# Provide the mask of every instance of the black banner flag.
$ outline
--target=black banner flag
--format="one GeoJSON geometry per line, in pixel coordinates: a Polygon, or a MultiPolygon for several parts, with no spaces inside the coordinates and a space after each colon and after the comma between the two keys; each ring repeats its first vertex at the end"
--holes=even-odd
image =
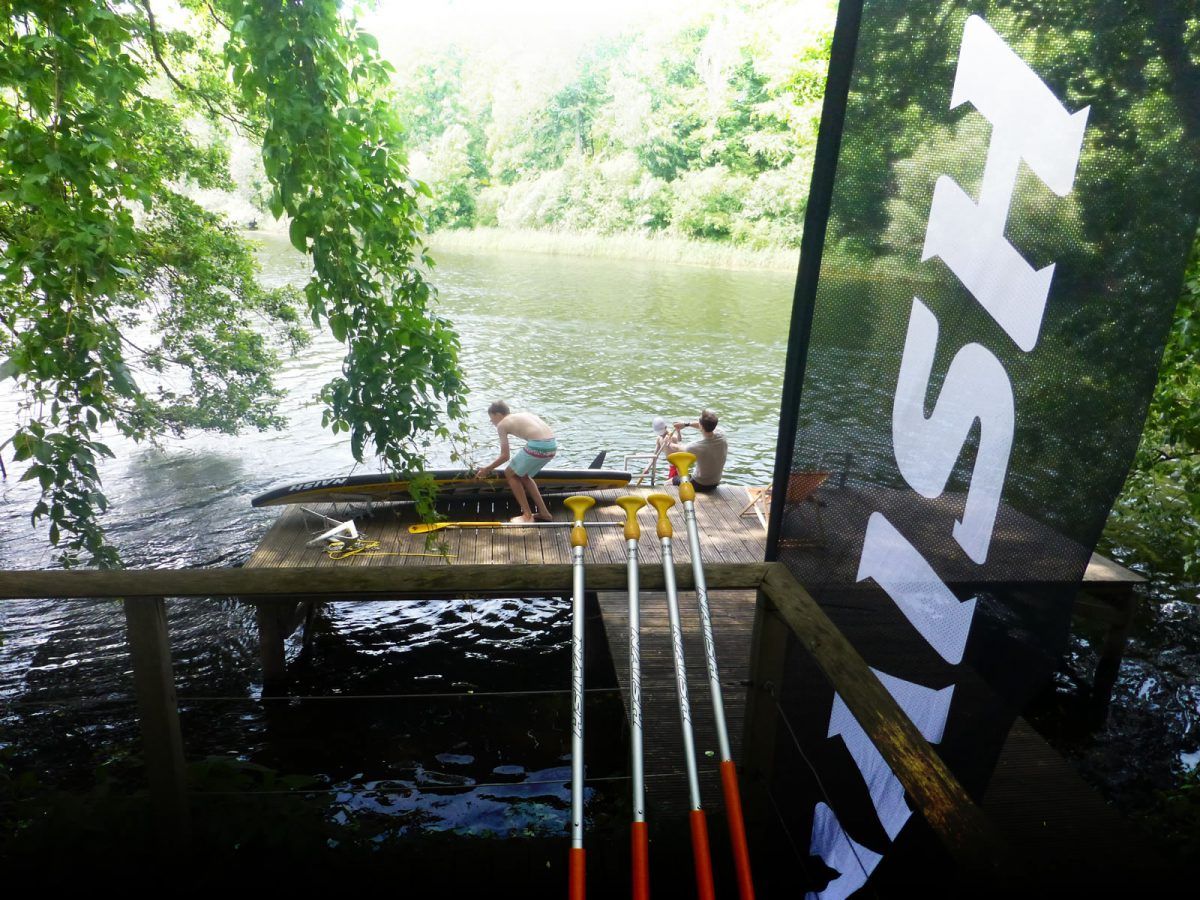
{"type": "MultiPolygon", "coordinates": [[[[929,2],[870,0],[842,4],[797,291],[774,492],[768,555],[784,562],[856,646],[901,706],[972,794],[981,797],[1013,719],[1049,676],[1065,643],[1073,597],[1135,452],[1196,228],[1200,193],[1200,25],[1193,2],[929,2]]],[[[790,829],[830,870],[812,889],[823,897],[848,897],[881,871],[914,819],[899,782],[804,652],[791,652],[781,703],[805,759],[781,742],[776,776],[789,793],[790,829]]]]}

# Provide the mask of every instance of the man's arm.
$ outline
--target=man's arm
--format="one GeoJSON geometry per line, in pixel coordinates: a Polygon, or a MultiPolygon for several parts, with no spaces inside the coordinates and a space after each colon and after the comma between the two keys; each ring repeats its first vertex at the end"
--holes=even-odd
{"type": "Polygon", "coordinates": [[[507,430],[501,425],[497,427],[500,439],[500,455],[493,461],[489,464],[479,469],[476,474],[476,478],[484,478],[491,474],[496,468],[505,462],[510,458],[510,448],[507,430]]]}
{"type": "Polygon", "coordinates": [[[675,423],[673,431],[666,439],[666,449],[668,454],[678,452],[684,448],[681,432],[682,427],[686,427],[687,423],[675,423]]]}

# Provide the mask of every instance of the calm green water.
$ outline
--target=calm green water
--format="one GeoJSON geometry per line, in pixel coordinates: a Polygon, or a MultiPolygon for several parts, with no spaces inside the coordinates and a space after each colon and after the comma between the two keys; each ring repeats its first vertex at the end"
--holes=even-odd
{"type": "MultiPolygon", "coordinates": [[[[494,434],[483,410],[495,398],[536,412],[553,425],[560,439],[559,467],[584,466],[603,448],[609,451],[608,463],[621,467],[624,455],[653,449],[652,417],[694,418],[704,405],[717,409],[730,440],[728,480],[744,483],[769,481],[777,434],[777,416],[794,278],[788,273],[728,271],[636,261],[619,261],[543,255],[440,253],[434,274],[444,311],[456,324],[462,340],[462,365],[470,387],[476,459],[484,463],[495,455],[494,434]]],[[[303,263],[284,241],[267,239],[263,258],[268,277],[293,280],[303,263]]],[[[338,349],[322,343],[314,356],[325,365],[337,359],[338,349]]]]}
{"type": "Polygon", "coordinates": [[[774,455],[786,337],[794,279],[787,273],[734,272],[629,261],[596,260],[565,257],[442,254],[437,276],[445,306],[463,338],[463,363],[471,387],[479,438],[491,453],[491,434],[482,412],[490,400],[504,397],[512,406],[532,409],[550,421],[560,435],[562,461],[586,465],[596,451],[608,448],[611,462],[620,462],[623,454],[653,449],[652,417],[694,418],[705,405],[717,410],[730,441],[728,480],[744,483],[768,482],[774,455]]]}

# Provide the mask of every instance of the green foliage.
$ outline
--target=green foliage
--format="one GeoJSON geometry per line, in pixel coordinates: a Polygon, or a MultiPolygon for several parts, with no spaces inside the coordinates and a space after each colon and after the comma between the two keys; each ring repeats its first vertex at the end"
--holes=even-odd
{"type": "Polygon", "coordinates": [[[1200,570],[1200,381],[1197,377],[1197,360],[1200,356],[1200,239],[1193,250],[1135,461],[1106,527],[1105,539],[1118,547],[1124,548],[1161,571],[1187,574],[1193,579],[1200,570]]]}
{"type": "Polygon", "coordinates": [[[435,293],[421,272],[431,264],[420,242],[423,223],[416,199],[429,188],[409,177],[400,124],[389,90],[391,67],[379,58],[374,38],[341,17],[337,3],[269,4],[230,1],[231,35],[224,51],[247,107],[265,97],[263,152],[266,173],[275,187],[272,210],[289,214],[291,243],[314,258],[314,275],[303,291],[314,323],[323,322],[348,348],[342,374],[320,392],[328,407],[323,421],[337,433],[348,433],[354,458],[361,460],[368,447],[396,470],[420,470],[432,436],[451,437],[444,419],[463,420],[465,387],[457,364],[458,340],[449,323],[433,311],[435,293]]]}
{"type": "Polygon", "coordinates": [[[428,147],[432,158],[431,177],[439,188],[426,206],[430,228],[470,227],[475,221],[478,194],[486,181],[487,167],[484,159],[486,138],[479,119],[468,107],[462,94],[464,57],[453,46],[436,62],[419,66],[399,86],[397,98],[398,107],[413,139],[428,147]]]}
{"type": "Polygon", "coordinates": [[[430,310],[434,293],[423,277],[416,196],[427,189],[408,177],[399,126],[385,90],[389,74],[370,37],[341,16],[336,3],[185,2],[194,15],[185,27],[163,28],[146,1],[113,7],[99,0],[5,2],[0,35],[0,376],[14,379],[22,403],[11,442],[15,458],[43,489],[32,518],[49,520],[49,536],[69,565],[86,553],[94,564],[115,565],[118,555],[105,539],[100,517],[106,505],[97,466],[111,452],[100,437],[115,432],[137,441],[196,427],[228,432],[279,425],[273,381],[281,350],[300,347],[309,337],[298,318],[299,294],[259,287],[252,251],[230,228],[183,196],[186,185],[212,188],[228,182],[227,128],[261,137],[274,212],[290,214],[293,244],[313,254],[315,275],[303,293],[313,323],[324,324],[349,347],[343,374],[322,392],[333,431],[348,433],[356,459],[372,449],[397,468],[419,468],[429,434],[448,435],[444,415],[461,416],[463,391],[454,332],[430,310]]]}
{"type": "Polygon", "coordinates": [[[799,246],[832,28],[832,4],[768,3],[702,4],[677,22],[648,22],[641,31],[588,44],[565,65],[529,65],[514,71],[485,51],[427,50],[403,75],[402,115],[414,125],[416,144],[429,160],[434,197],[426,206],[432,228],[492,226],[601,233],[659,233],[756,247],[799,246]]]}
{"type": "Polygon", "coordinates": [[[722,240],[731,238],[735,221],[742,209],[742,199],[749,186],[747,177],[730,176],[723,164],[688,173],[672,183],[675,190],[674,217],[677,228],[688,237],[722,240]]]}

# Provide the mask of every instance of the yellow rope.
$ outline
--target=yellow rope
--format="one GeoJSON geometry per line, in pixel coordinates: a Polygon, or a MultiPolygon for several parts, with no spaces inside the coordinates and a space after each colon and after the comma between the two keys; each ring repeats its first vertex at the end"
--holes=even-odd
{"type": "Polygon", "coordinates": [[[330,540],[325,549],[326,555],[332,560],[339,560],[358,555],[374,556],[385,555],[438,558],[457,558],[457,554],[447,554],[431,552],[400,552],[378,551],[381,542],[377,540],[369,540],[361,536],[349,542],[338,540],[330,540]]]}

